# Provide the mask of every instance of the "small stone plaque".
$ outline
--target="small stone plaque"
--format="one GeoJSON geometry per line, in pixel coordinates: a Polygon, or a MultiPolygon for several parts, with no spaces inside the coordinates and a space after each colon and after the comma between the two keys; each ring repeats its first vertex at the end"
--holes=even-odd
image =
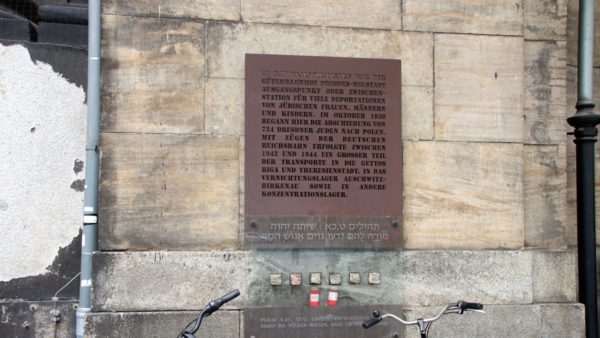
{"type": "Polygon", "coordinates": [[[337,273],[330,273],[329,276],[329,284],[332,285],[341,285],[342,283],[342,279],[341,274],[337,273]]]}
{"type": "Polygon", "coordinates": [[[395,60],[268,55],[246,54],[245,115],[245,243],[247,248],[398,248],[402,242],[402,186],[401,62],[395,60]]]}
{"type": "Polygon", "coordinates": [[[313,285],[320,285],[321,283],[321,273],[316,272],[314,273],[310,273],[310,284],[313,285]]]}
{"type": "Polygon", "coordinates": [[[379,285],[381,282],[381,278],[380,273],[376,272],[370,272],[368,275],[368,283],[372,285],[379,285]]]}
{"type": "Polygon", "coordinates": [[[397,315],[402,313],[402,307],[394,305],[366,305],[362,306],[314,307],[283,307],[261,308],[244,308],[244,338],[278,338],[282,337],[291,338],[324,337],[352,337],[356,338],[379,337],[403,337],[403,327],[395,322],[386,320],[368,329],[363,329],[361,325],[365,320],[370,319],[373,311],[377,310],[383,313],[393,313],[397,315]]]}
{"type": "Polygon", "coordinates": [[[356,285],[360,284],[361,282],[361,277],[360,273],[354,272],[350,272],[349,275],[349,284],[356,285]]]}
{"type": "Polygon", "coordinates": [[[269,274],[270,284],[270,285],[275,286],[281,286],[283,283],[282,274],[280,273],[269,274]]]}
{"type": "Polygon", "coordinates": [[[302,284],[302,273],[291,273],[290,276],[290,285],[295,286],[303,285],[302,284]]]}

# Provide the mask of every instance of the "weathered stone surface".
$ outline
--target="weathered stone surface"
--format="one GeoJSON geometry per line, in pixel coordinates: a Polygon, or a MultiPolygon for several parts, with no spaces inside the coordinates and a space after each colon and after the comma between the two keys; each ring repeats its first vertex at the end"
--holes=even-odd
{"type": "Polygon", "coordinates": [[[540,311],[541,327],[538,333],[537,337],[585,337],[585,329],[584,306],[580,304],[567,304],[563,305],[555,304],[540,304],[540,311]]]}
{"type": "MultiPolygon", "coordinates": [[[[570,246],[577,246],[577,233],[576,186],[576,165],[574,137],[572,136],[567,136],[566,145],[567,181],[567,218],[566,227],[567,241],[570,246]]],[[[566,91],[567,109],[565,119],[575,114],[576,110],[575,106],[577,98],[577,83],[576,85],[577,71],[575,66],[567,66],[567,84],[566,91]]],[[[573,131],[573,127],[566,125],[566,131],[571,132],[573,131]]]]}
{"type": "Polygon", "coordinates": [[[103,13],[127,16],[151,16],[161,18],[175,17],[180,18],[203,19],[226,20],[240,20],[240,4],[239,0],[195,0],[173,1],[147,0],[105,0],[103,3],[103,13]]]}
{"type": "MultiPolygon", "coordinates": [[[[503,305],[484,305],[485,314],[473,313],[468,313],[460,316],[454,315],[445,316],[433,325],[430,331],[430,336],[441,336],[449,338],[470,337],[509,337],[540,338],[585,337],[584,308],[581,304],[536,304],[527,306],[503,305]]],[[[408,308],[405,310],[407,318],[429,317],[437,313],[441,307],[431,307],[429,308],[408,308]]],[[[404,328],[405,338],[420,338],[416,325],[404,328]]]]}
{"type": "MultiPolygon", "coordinates": [[[[139,312],[117,313],[93,313],[87,317],[85,338],[136,337],[152,337],[156,338],[175,337],[192,320],[196,318],[199,312],[187,311],[179,312],[139,312]]],[[[221,310],[204,319],[196,337],[231,338],[240,338],[240,311],[225,311],[221,310]]],[[[197,306],[199,310],[212,299],[206,299],[205,303],[197,306]]],[[[193,325],[188,327],[189,331],[193,325]]]]}
{"type": "Polygon", "coordinates": [[[433,139],[433,89],[432,87],[410,86],[402,86],[402,137],[406,140],[429,140],[433,139]]]}
{"type": "Polygon", "coordinates": [[[523,38],[506,37],[440,34],[435,36],[435,140],[498,142],[522,142],[523,136],[523,38]]]}
{"type": "Polygon", "coordinates": [[[397,290],[403,297],[401,304],[422,305],[444,304],[462,299],[467,299],[488,304],[525,304],[530,303],[532,298],[531,281],[531,254],[523,251],[431,251],[425,252],[407,251],[400,263],[397,288],[388,286],[384,287],[381,291],[387,293],[391,290],[397,290]]]}
{"type": "Polygon", "coordinates": [[[556,146],[525,145],[523,149],[524,155],[524,194],[525,236],[525,245],[529,247],[548,248],[563,248],[567,246],[566,233],[566,207],[567,189],[565,157],[560,154],[560,148],[556,146]]]}
{"type": "Polygon", "coordinates": [[[322,26],[353,27],[401,30],[401,0],[387,0],[365,1],[360,0],[330,1],[311,0],[307,1],[279,0],[263,0],[259,2],[248,0],[242,0],[241,11],[245,22],[275,23],[305,25],[322,26]]]}
{"type": "MultiPolygon", "coordinates": [[[[93,258],[94,284],[93,303],[94,311],[106,312],[104,311],[173,310],[200,309],[210,300],[219,297],[236,288],[240,289],[241,295],[229,303],[223,308],[234,308],[246,303],[250,295],[245,287],[248,276],[257,268],[250,266],[247,252],[215,251],[177,252],[173,251],[151,252],[130,252],[96,253],[93,258]]],[[[260,282],[270,289],[268,272],[267,273],[260,282]]]]}
{"type": "MultiPolygon", "coordinates": [[[[573,116],[576,112],[577,90],[577,70],[576,66],[572,66],[568,65],[567,67],[566,94],[566,110],[565,114],[566,132],[570,132],[573,131],[573,127],[572,127],[566,123],[566,118],[573,116]]],[[[573,141],[575,137],[571,136],[567,136],[566,139],[567,152],[567,156],[575,156],[575,145],[573,141]]]]}
{"type": "Polygon", "coordinates": [[[452,142],[404,142],[404,189],[405,193],[404,210],[404,225],[405,247],[412,249],[431,249],[454,248],[462,249],[507,248],[522,248],[524,243],[523,224],[523,150],[521,144],[470,143],[452,142]]]}
{"type": "Polygon", "coordinates": [[[523,18],[524,32],[523,32],[525,39],[538,40],[566,40],[567,10],[567,0],[554,0],[550,1],[528,0],[523,1],[524,11],[523,18]]]}
{"type": "Polygon", "coordinates": [[[210,78],[206,84],[206,104],[205,108],[206,122],[206,131],[211,134],[218,135],[244,135],[244,80],[234,79],[210,78]]]}
{"type": "Polygon", "coordinates": [[[311,284],[309,278],[303,278],[302,285],[291,287],[288,276],[292,273],[300,273],[308,277],[309,273],[319,272],[326,277],[331,270],[343,276],[338,305],[379,304],[398,304],[424,306],[466,299],[491,304],[530,304],[536,295],[548,301],[558,302],[572,299],[573,275],[565,276],[570,270],[561,264],[571,263],[574,254],[569,252],[495,251],[365,251],[343,250],[306,250],[276,251],[191,252],[107,252],[94,254],[94,288],[93,303],[95,311],[115,311],[180,310],[200,308],[206,301],[238,287],[242,295],[229,303],[230,308],[242,308],[250,306],[305,306],[311,284]],[[365,276],[365,283],[351,285],[346,278],[351,271],[365,276]],[[270,285],[270,275],[274,273],[283,273],[283,285],[275,287],[270,285]],[[381,284],[375,285],[366,284],[366,277],[371,272],[380,273],[381,284]],[[548,274],[538,272],[545,267],[549,269],[548,274]],[[551,271],[558,273],[549,278],[551,271]]]}
{"type": "Polygon", "coordinates": [[[503,0],[489,0],[479,1],[461,0],[449,1],[427,0],[403,0],[403,29],[411,31],[423,31],[453,33],[468,33],[502,35],[522,35],[522,25],[523,13],[520,0],[507,1],[503,0]]]}
{"type": "Polygon", "coordinates": [[[218,137],[164,134],[120,134],[104,133],[101,138],[102,144],[100,195],[100,248],[104,250],[125,249],[187,249],[236,248],[238,241],[238,180],[239,174],[238,157],[239,145],[237,137],[218,137]]]}
{"type": "MultiPolygon", "coordinates": [[[[567,39],[568,61],[568,65],[577,65],[578,47],[578,26],[579,0],[567,0],[567,39]]],[[[595,16],[594,27],[594,67],[600,67],[600,43],[600,24],[600,5],[600,0],[595,0],[595,11],[594,18],[595,16]]]]}
{"type": "Polygon", "coordinates": [[[201,133],[204,129],[204,85],[206,72],[204,50],[204,27],[203,23],[169,19],[126,17],[107,15],[103,17],[103,88],[102,103],[104,112],[103,121],[104,131],[137,132],[201,133]]]}
{"type": "Polygon", "coordinates": [[[377,58],[402,59],[402,85],[433,86],[433,39],[431,34],[425,33],[367,30],[359,30],[335,28],[280,25],[211,23],[208,27],[208,36],[207,40],[209,65],[208,72],[210,77],[244,78],[244,54],[249,53],[322,56],[377,58]]]}
{"type": "Polygon", "coordinates": [[[40,302],[26,302],[20,301],[4,302],[0,302],[0,337],[7,337],[32,338],[41,337],[67,338],[75,336],[75,311],[74,306],[78,303],[75,301],[63,301],[55,302],[46,301],[40,302]],[[51,321],[54,309],[57,310],[60,316],[60,322],[56,322],[51,321]]]}
{"type": "Polygon", "coordinates": [[[536,303],[558,303],[577,302],[577,256],[576,251],[532,251],[533,302],[536,303]]]}
{"type": "Polygon", "coordinates": [[[564,42],[526,41],[524,45],[525,55],[525,66],[524,83],[525,87],[524,106],[525,119],[524,132],[524,142],[531,144],[563,144],[566,140],[565,136],[566,130],[565,114],[567,109],[566,104],[566,55],[564,42]]]}

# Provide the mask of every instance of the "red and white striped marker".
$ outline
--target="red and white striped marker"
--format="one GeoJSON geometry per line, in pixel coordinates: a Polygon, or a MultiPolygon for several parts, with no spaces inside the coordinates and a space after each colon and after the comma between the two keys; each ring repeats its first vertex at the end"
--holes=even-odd
{"type": "Polygon", "coordinates": [[[329,291],[328,296],[327,305],[333,307],[337,306],[338,296],[338,289],[336,288],[331,288],[329,291]]]}
{"type": "Polygon", "coordinates": [[[314,307],[318,307],[319,305],[319,300],[320,292],[319,288],[314,287],[310,289],[309,300],[309,306],[314,307]]]}

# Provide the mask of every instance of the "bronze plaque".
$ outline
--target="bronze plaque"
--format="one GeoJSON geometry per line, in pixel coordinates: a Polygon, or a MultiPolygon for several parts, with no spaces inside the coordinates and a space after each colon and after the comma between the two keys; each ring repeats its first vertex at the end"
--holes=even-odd
{"type": "Polygon", "coordinates": [[[247,248],[397,248],[401,243],[402,201],[401,62],[397,60],[268,55],[246,54],[245,137],[245,243],[247,248]]]}
{"type": "Polygon", "coordinates": [[[383,306],[370,305],[362,306],[320,307],[283,307],[261,308],[250,308],[244,309],[244,338],[310,338],[351,337],[355,338],[366,337],[394,337],[399,338],[403,337],[403,327],[392,320],[385,320],[368,329],[363,329],[361,325],[365,320],[370,319],[373,310],[401,315],[402,307],[390,305],[383,306]]]}

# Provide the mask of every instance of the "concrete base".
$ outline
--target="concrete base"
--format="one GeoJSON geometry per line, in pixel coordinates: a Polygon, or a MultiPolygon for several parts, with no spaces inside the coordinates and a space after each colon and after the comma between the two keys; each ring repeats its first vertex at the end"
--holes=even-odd
{"type": "Polygon", "coordinates": [[[238,308],[249,306],[301,306],[308,302],[310,273],[321,272],[323,283],[319,286],[326,291],[329,286],[329,274],[338,274],[343,278],[339,288],[339,305],[380,304],[396,304],[418,306],[438,305],[463,299],[489,304],[576,303],[576,257],[573,251],[552,252],[548,251],[373,251],[339,250],[263,250],[259,251],[167,252],[116,252],[95,254],[93,262],[95,271],[93,303],[95,311],[154,311],[199,309],[210,300],[238,287],[242,295],[227,305],[238,308]],[[299,273],[303,277],[300,286],[289,285],[291,273],[299,273]],[[284,285],[270,286],[270,274],[280,274],[284,285]],[[380,273],[380,284],[369,284],[367,280],[370,272],[380,273]],[[361,274],[361,284],[349,284],[349,272],[361,274]]]}
{"type": "MultiPolygon", "coordinates": [[[[461,316],[451,315],[444,317],[433,325],[430,331],[432,337],[456,338],[461,337],[482,337],[559,338],[568,337],[573,338],[584,337],[584,308],[578,304],[537,304],[533,305],[499,305],[485,306],[486,314],[471,313],[461,316]]],[[[88,338],[121,337],[173,337],[191,320],[195,318],[196,312],[183,311],[175,312],[94,313],[88,317],[86,334],[88,338]]],[[[229,338],[246,337],[241,327],[243,311],[220,311],[207,318],[197,336],[202,337],[229,338]]],[[[433,316],[441,307],[413,307],[405,310],[405,315],[410,319],[433,316]]],[[[399,323],[390,321],[388,325],[398,328],[398,332],[408,338],[419,338],[416,326],[404,327],[399,323]]]]}
{"type": "MultiPolygon", "coordinates": [[[[104,313],[94,313],[88,316],[86,326],[86,337],[93,338],[132,337],[156,338],[175,337],[188,323],[196,318],[199,312],[185,311],[179,312],[156,312],[104,313]]],[[[235,338],[240,337],[240,311],[220,311],[208,317],[203,320],[200,330],[196,333],[196,337],[235,338]]]]}
{"type": "MultiPolygon", "coordinates": [[[[486,314],[471,313],[462,316],[450,315],[441,319],[433,325],[430,331],[431,337],[459,338],[468,337],[485,337],[554,338],[565,337],[576,338],[585,336],[584,317],[584,307],[579,304],[536,304],[530,305],[485,306],[486,314]]],[[[435,313],[435,308],[407,310],[407,318],[416,318],[420,316],[428,316],[435,313]]],[[[415,338],[419,337],[416,327],[410,327],[405,330],[405,338],[415,338]]]]}

